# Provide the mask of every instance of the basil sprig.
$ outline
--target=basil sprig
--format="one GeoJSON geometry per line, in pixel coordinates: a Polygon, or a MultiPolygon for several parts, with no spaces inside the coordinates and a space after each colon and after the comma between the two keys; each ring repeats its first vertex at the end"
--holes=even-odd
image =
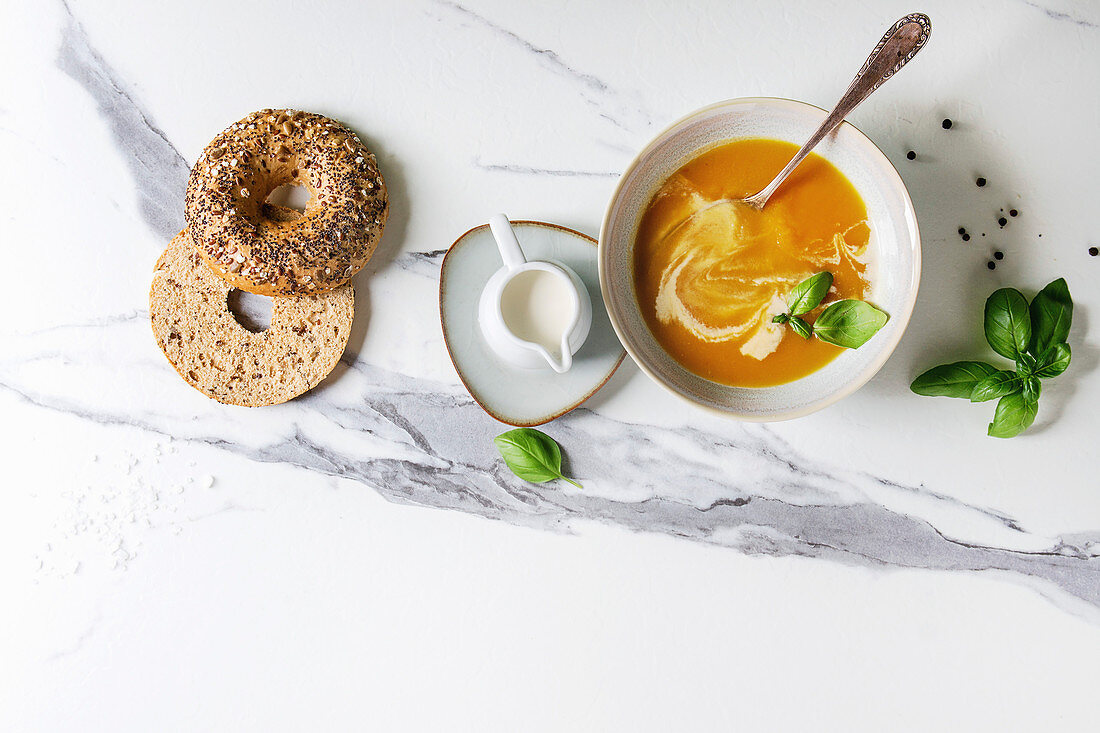
{"type": "Polygon", "coordinates": [[[775,315],[771,322],[788,325],[802,338],[807,339],[815,334],[819,340],[855,350],[865,343],[888,321],[888,315],[863,301],[850,299],[833,302],[823,309],[812,325],[800,317],[809,313],[821,305],[833,282],[833,275],[829,272],[820,272],[801,282],[787,296],[787,312],[775,315]]]}
{"type": "Polygon", "coordinates": [[[1071,350],[1067,340],[1072,319],[1073,305],[1065,279],[1059,279],[1044,287],[1029,304],[1018,290],[1006,288],[995,291],[985,303],[984,329],[987,342],[999,354],[1015,361],[1016,370],[1000,370],[986,362],[964,361],[935,367],[918,376],[911,384],[911,390],[919,395],[964,398],[977,402],[999,399],[994,417],[988,428],[988,435],[1000,438],[1011,438],[1026,430],[1035,420],[1043,380],[1055,377],[1067,370],[1071,357],[1071,350]]]}
{"type": "Polygon", "coordinates": [[[532,428],[517,428],[494,437],[494,443],[509,469],[522,479],[536,483],[541,483],[556,479],[562,479],[582,489],[581,484],[563,475],[561,471],[562,457],[560,447],[551,437],[540,431],[532,428]]]}

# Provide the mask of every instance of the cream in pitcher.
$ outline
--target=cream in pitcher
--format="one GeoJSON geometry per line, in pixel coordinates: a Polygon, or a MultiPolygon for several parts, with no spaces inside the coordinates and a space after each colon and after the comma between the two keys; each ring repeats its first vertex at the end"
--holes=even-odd
{"type": "Polygon", "coordinates": [[[548,261],[527,261],[508,219],[503,215],[495,215],[489,223],[503,261],[503,267],[490,278],[479,301],[478,320],[485,340],[497,355],[512,366],[531,369],[550,367],[560,374],[568,371],[572,365],[572,358],[586,339],[591,326],[592,306],[586,287],[571,269],[560,263],[548,261]]]}

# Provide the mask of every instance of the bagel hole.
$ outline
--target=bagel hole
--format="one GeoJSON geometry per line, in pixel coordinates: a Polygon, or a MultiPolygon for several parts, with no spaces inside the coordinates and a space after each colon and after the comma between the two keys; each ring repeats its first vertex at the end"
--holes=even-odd
{"type": "MultiPolygon", "coordinates": [[[[265,203],[298,212],[299,217],[305,210],[311,198],[309,190],[304,186],[291,183],[287,183],[274,188],[266,198],[265,203]]],[[[269,218],[273,218],[270,212],[266,212],[269,218]]]]}
{"type": "Polygon", "coordinates": [[[230,290],[227,299],[228,309],[240,326],[253,333],[260,333],[270,328],[272,315],[272,307],[273,301],[271,297],[250,293],[235,288],[230,290]]]}

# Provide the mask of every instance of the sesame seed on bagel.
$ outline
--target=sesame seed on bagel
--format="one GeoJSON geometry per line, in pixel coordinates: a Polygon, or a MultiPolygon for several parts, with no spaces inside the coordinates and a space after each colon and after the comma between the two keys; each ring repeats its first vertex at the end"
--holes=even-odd
{"type": "Polygon", "coordinates": [[[329,291],[348,281],[372,257],[388,216],[387,190],[375,157],[353,132],[335,120],[304,111],[267,109],[255,112],[224,130],[208,145],[191,171],[186,193],[185,220],[190,238],[211,269],[236,288],[264,295],[296,295],[329,291]],[[270,192],[285,184],[301,185],[312,197],[302,213],[266,204],[270,192]]]}

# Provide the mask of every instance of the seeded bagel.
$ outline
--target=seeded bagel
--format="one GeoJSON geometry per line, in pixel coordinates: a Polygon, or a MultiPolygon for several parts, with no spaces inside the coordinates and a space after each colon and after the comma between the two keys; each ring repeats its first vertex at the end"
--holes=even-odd
{"type": "Polygon", "coordinates": [[[387,189],[374,157],[355,134],[340,123],[320,115],[292,110],[264,110],[251,114],[223,131],[208,145],[191,171],[186,192],[185,219],[190,237],[210,267],[235,288],[266,295],[293,295],[329,291],[348,281],[373,255],[388,215],[387,189]],[[301,215],[275,218],[265,200],[273,190],[284,184],[302,185],[312,197],[301,215]]]}
{"type": "Polygon", "coordinates": [[[336,366],[350,335],[354,306],[354,293],[350,283],[321,294],[273,299],[270,328],[256,334],[242,327],[227,307],[232,286],[207,268],[185,231],[176,236],[157,262],[150,292],[150,315],[155,339],[174,368],[191,386],[222,403],[247,406],[272,405],[290,400],[317,385],[336,366]]]}

